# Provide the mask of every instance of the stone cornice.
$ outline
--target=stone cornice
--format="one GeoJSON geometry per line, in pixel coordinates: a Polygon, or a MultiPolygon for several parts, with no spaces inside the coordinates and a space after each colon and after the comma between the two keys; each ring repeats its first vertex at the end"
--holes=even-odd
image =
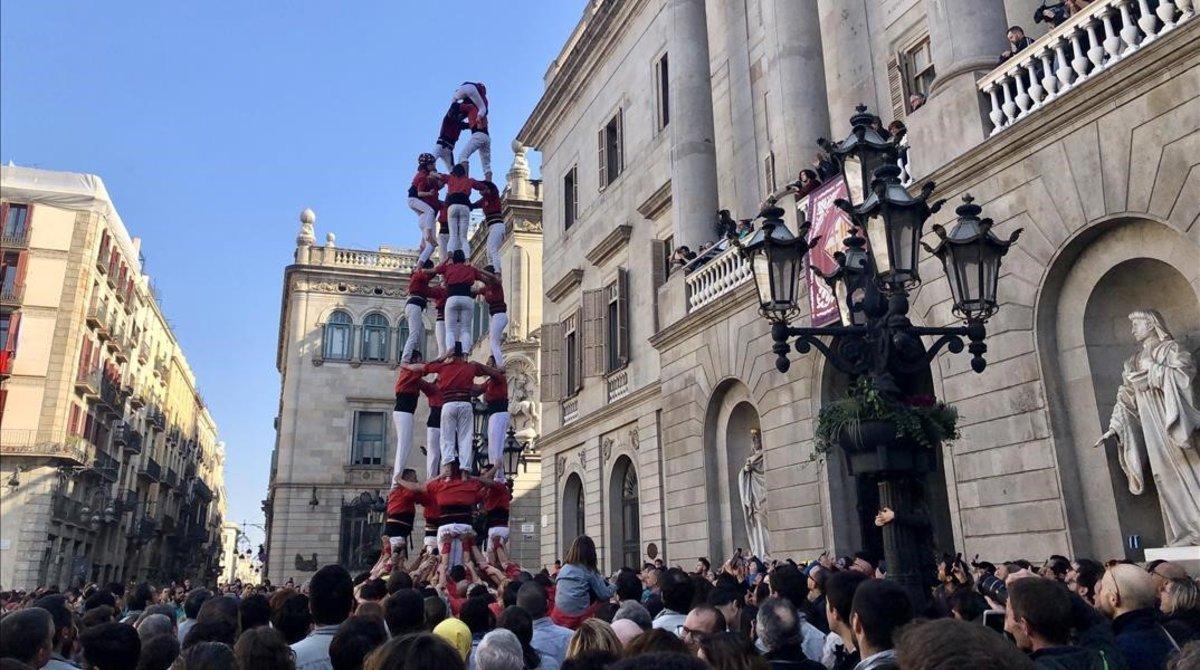
{"type": "Polygon", "coordinates": [[[754,283],[750,281],[697,310],[689,313],[683,318],[663,329],[649,338],[649,343],[659,351],[663,351],[700,332],[710,324],[723,321],[746,308],[753,308],[755,295],[757,290],[754,283]]]}
{"type": "Polygon", "coordinates": [[[622,224],[617,226],[586,253],[585,257],[596,267],[603,265],[607,260],[627,245],[632,233],[632,226],[628,224],[622,224]]]}
{"type": "Polygon", "coordinates": [[[586,431],[598,424],[629,410],[644,401],[658,396],[661,388],[661,383],[657,381],[643,387],[624,397],[580,418],[539,439],[538,447],[543,454],[550,453],[553,447],[558,443],[570,440],[573,436],[586,431]]]}
{"type": "MultiPolygon", "coordinates": [[[[930,179],[938,185],[936,194],[952,193],[981,182],[990,175],[1001,171],[1067,136],[1113,110],[1143,95],[1163,81],[1164,74],[1173,71],[1181,73],[1200,64],[1200,22],[1194,19],[1102,72],[1043,107],[1038,113],[983,141],[951,162],[918,179],[921,183],[930,179]]],[[[910,149],[919,153],[919,147],[910,149]]]]}
{"type": "Polygon", "coordinates": [[[558,281],[546,291],[546,297],[556,303],[566,296],[568,292],[582,283],[584,272],[581,268],[575,268],[570,270],[558,281]]]}
{"type": "Polygon", "coordinates": [[[644,202],[637,206],[637,210],[642,216],[648,220],[654,220],[658,218],[670,207],[672,200],[672,196],[671,181],[668,179],[665,183],[653,192],[644,202]]]}
{"type": "Polygon", "coordinates": [[[591,18],[577,41],[548,83],[542,96],[518,133],[517,138],[522,144],[541,151],[548,134],[571,106],[581,90],[586,86],[606,55],[626,33],[626,26],[648,2],[648,0],[606,0],[591,18]]]}

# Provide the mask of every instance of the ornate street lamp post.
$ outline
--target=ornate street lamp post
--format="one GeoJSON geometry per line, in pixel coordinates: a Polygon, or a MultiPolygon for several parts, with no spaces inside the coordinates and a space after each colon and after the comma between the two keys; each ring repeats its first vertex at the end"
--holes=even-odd
{"type": "MultiPolygon", "coordinates": [[[[783,210],[772,205],[763,210],[761,230],[741,247],[750,262],[759,295],[760,311],[770,322],[777,370],[787,372],[791,348],[804,355],[816,348],[834,367],[855,379],[865,379],[884,402],[898,403],[917,373],[925,372],[943,346],[953,353],[963,352],[966,337],[973,371],[980,373],[986,366],[985,322],[997,310],[996,289],[1001,260],[1021,231],[1017,229],[1007,242],[991,233],[992,221],[978,218],[981,210],[968,195],[956,212],[959,220],[950,232],[934,225],[938,246],[924,248],[941,260],[951,286],[955,314],[964,320],[963,326],[916,327],[908,317],[910,292],[920,285],[919,250],[926,220],[941,207],[943,201],[929,202],[935,184],[927,182],[914,197],[900,184],[894,144],[875,129],[877,119],[860,106],[852,119],[853,131],[842,143],[820,142],[840,164],[852,199],[835,203],[850,216],[853,227],[835,258],[839,267],[831,274],[818,273],[835,289],[843,326],[797,327],[790,322],[801,313],[797,302],[803,257],[819,240],[807,241],[807,226],[794,237],[782,222],[783,210]],[[936,338],[927,348],[922,338],[936,338]]],[[[865,422],[851,435],[838,440],[853,474],[879,484],[880,504],[897,512],[895,520],[883,528],[888,577],[905,586],[919,608],[926,600],[932,566],[930,518],[919,510],[925,497],[923,477],[937,463],[929,449],[900,438],[896,426],[870,426],[865,422]]]]}
{"type": "Polygon", "coordinates": [[[528,443],[519,441],[516,437],[514,428],[511,425],[508,429],[503,449],[504,469],[506,476],[515,478],[518,468],[525,463],[524,456],[528,443]]]}

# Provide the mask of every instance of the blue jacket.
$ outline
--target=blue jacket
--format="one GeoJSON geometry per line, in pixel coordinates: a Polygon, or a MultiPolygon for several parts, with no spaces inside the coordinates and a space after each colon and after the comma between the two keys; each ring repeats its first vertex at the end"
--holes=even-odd
{"type": "Polygon", "coordinates": [[[594,594],[595,600],[606,600],[612,597],[616,590],[614,586],[609,585],[601,575],[582,566],[573,564],[566,564],[559,571],[556,582],[555,609],[567,615],[580,615],[592,604],[594,594]]]}
{"type": "Polygon", "coordinates": [[[1157,622],[1157,611],[1153,608],[1144,608],[1119,615],[1112,621],[1116,644],[1124,656],[1128,670],[1162,670],[1169,655],[1174,652],[1175,648],[1163,627],[1157,622]]]}

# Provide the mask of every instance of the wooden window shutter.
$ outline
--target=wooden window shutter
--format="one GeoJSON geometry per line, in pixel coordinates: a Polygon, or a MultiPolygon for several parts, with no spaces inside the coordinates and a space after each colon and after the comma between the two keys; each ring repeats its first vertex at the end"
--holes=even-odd
{"type": "Polygon", "coordinates": [[[572,194],[571,192],[571,219],[573,223],[578,221],[579,211],[579,205],[578,188],[579,180],[577,166],[572,166],[571,171],[572,180],[571,183],[572,194]]]}
{"type": "Polygon", "coordinates": [[[905,97],[904,73],[900,54],[895,54],[889,59],[887,67],[888,85],[891,107],[894,120],[904,119],[907,107],[905,97]]]}
{"type": "Polygon", "coordinates": [[[654,310],[654,333],[659,331],[658,309],[659,305],[658,296],[658,289],[667,282],[669,271],[669,261],[666,241],[656,239],[651,241],[652,297],[652,303],[654,310]]]}
{"type": "Polygon", "coordinates": [[[559,402],[562,385],[562,363],[564,332],[562,323],[546,323],[541,325],[540,388],[540,401],[545,402],[559,402]]]}
{"type": "Polygon", "coordinates": [[[599,129],[598,134],[599,185],[599,190],[603,191],[608,184],[607,160],[606,153],[606,126],[599,129]]]}
{"type": "Polygon", "coordinates": [[[624,153],[623,149],[624,145],[623,134],[623,109],[619,109],[616,116],[617,132],[617,160],[616,162],[618,174],[624,171],[624,153]]]}
{"type": "Polygon", "coordinates": [[[583,359],[582,375],[591,377],[604,374],[606,357],[606,323],[607,289],[583,291],[582,310],[582,327],[578,332],[582,337],[583,359]]]}
{"type": "Polygon", "coordinates": [[[18,340],[22,313],[18,311],[11,314],[9,324],[9,329],[6,346],[6,350],[9,352],[11,357],[16,357],[18,348],[18,340]]]}
{"type": "Polygon", "coordinates": [[[631,352],[630,343],[629,312],[629,272],[624,268],[619,268],[616,283],[617,315],[618,322],[616,347],[618,361],[621,366],[627,365],[630,359],[631,352]]]}

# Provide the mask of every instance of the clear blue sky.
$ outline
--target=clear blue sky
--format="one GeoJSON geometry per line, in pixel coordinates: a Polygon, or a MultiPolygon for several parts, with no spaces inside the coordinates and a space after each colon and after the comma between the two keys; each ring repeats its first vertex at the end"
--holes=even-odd
{"type": "Polygon", "coordinates": [[[300,210],[309,205],[318,213],[318,239],[333,230],[340,246],[413,245],[418,237],[405,192],[416,154],[429,150],[453,88],[466,79],[488,83],[497,182],[511,163],[510,142],[541,93],[543,73],[582,14],[584,0],[478,0],[463,2],[174,2],[108,3],[79,1],[5,2],[0,6],[0,161],[101,175],[132,235],[142,237],[146,264],[227,446],[228,518],[261,522],[260,501],[265,497],[279,385],[274,363],[283,267],[291,261],[300,210]]]}

